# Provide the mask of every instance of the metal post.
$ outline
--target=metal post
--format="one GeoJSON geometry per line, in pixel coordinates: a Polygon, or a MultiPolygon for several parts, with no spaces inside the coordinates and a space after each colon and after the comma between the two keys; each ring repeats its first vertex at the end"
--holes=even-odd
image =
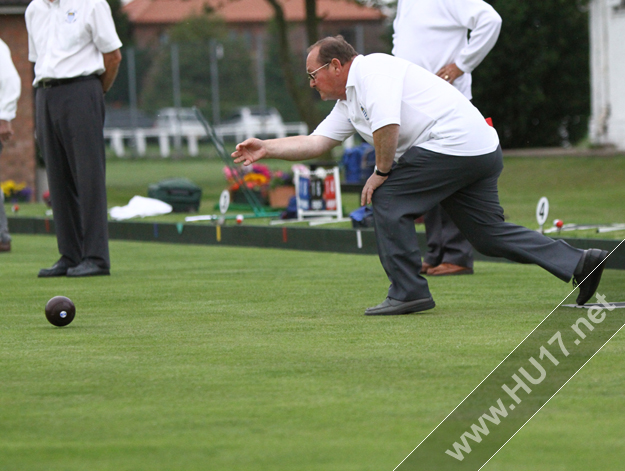
{"type": "Polygon", "coordinates": [[[261,134],[265,134],[266,120],[265,112],[267,104],[266,103],[266,88],[265,73],[264,42],[264,35],[260,33],[256,35],[257,43],[256,59],[259,106],[261,111],[261,134]]]}
{"type": "Polygon", "coordinates": [[[210,39],[210,62],[211,84],[212,111],[213,119],[213,125],[218,125],[220,122],[220,108],[219,85],[218,60],[223,56],[223,47],[214,39],[210,39]]]}
{"type": "Polygon", "coordinates": [[[356,45],[356,49],[359,54],[365,54],[365,33],[364,26],[361,22],[355,26],[356,45]]]}
{"type": "Polygon", "coordinates": [[[171,43],[172,74],[173,92],[174,106],[176,113],[175,125],[174,146],[177,152],[181,150],[182,142],[180,120],[178,117],[178,113],[181,106],[180,76],[179,55],[179,48],[177,43],[171,43]]]}
{"type": "Polygon", "coordinates": [[[137,141],[137,124],[138,120],[137,103],[137,95],[135,51],[134,47],[129,47],[127,50],[128,72],[129,96],[131,125],[134,137],[134,141],[133,149],[136,153],[139,147],[139,143],[137,141]]]}

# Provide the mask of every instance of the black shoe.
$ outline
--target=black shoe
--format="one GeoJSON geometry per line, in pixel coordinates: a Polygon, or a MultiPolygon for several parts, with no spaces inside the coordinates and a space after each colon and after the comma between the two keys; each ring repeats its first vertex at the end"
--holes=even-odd
{"type": "Polygon", "coordinates": [[[83,261],[75,267],[67,270],[67,277],[80,277],[97,276],[110,275],[110,269],[98,266],[95,261],[87,259],[83,261]]]}
{"type": "Polygon", "coordinates": [[[40,270],[37,277],[58,277],[67,275],[68,270],[75,266],[70,264],[62,259],[57,262],[50,268],[45,268],[40,270]]]}
{"type": "Polygon", "coordinates": [[[406,302],[397,300],[387,297],[382,303],[374,307],[366,309],[365,315],[395,315],[408,314],[427,310],[435,307],[435,303],[432,297],[419,299],[411,301],[406,301],[406,302]]]}
{"type": "Polygon", "coordinates": [[[589,249],[585,251],[582,269],[579,275],[574,275],[573,284],[579,285],[580,290],[576,301],[578,305],[583,305],[590,300],[598,288],[605,264],[605,260],[609,254],[608,251],[597,249],[589,249]]]}

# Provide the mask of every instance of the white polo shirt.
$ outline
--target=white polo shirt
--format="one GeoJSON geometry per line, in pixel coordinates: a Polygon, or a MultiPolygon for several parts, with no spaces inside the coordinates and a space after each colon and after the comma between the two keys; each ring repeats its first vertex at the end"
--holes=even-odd
{"type": "Polygon", "coordinates": [[[102,53],[108,53],[119,49],[122,44],[116,32],[110,8],[106,0],[32,0],[25,13],[26,24],[29,36],[29,60],[35,63],[34,87],[43,79],[52,79],[69,78],[94,74],[100,75],[105,71],[102,53]]]}
{"type": "Polygon", "coordinates": [[[399,0],[396,17],[393,23],[393,55],[407,60],[435,74],[444,66],[454,63],[465,73],[456,79],[452,84],[471,100],[471,72],[479,65],[496,43],[501,27],[502,19],[492,6],[482,0],[399,0]],[[471,31],[469,39],[467,32],[471,31]]]}
{"type": "Polygon", "coordinates": [[[400,124],[399,138],[395,161],[411,147],[415,146],[443,154],[458,156],[475,156],[494,152],[500,143],[495,128],[488,125],[483,117],[467,98],[451,85],[428,71],[405,60],[385,54],[377,53],[365,56],[356,56],[349,71],[346,89],[346,100],[338,100],[332,111],[312,134],[325,136],[341,142],[356,132],[367,142],[373,145],[373,132],[389,124],[400,124]]]}
{"type": "Polygon", "coordinates": [[[21,93],[21,82],[20,77],[12,61],[10,51],[7,45],[0,39],[0,120],[11,121],[16,117],[17,103],[21,93]]]}

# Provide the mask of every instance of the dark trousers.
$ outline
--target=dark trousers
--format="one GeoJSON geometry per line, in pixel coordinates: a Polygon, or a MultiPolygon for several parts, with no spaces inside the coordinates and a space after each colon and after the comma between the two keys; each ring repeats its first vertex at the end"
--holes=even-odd
{"type": "Polygon", "coordinates": [[[37,140],[45,160],[56,230],[58,249],[63,259],[73,265],[87,259],[95,261],[99,266],[109,268],[110,264],[108,244],[107,205],[105,181],[105,149],[103,131],[105,110],[101,83],[95,76],[94,79],[47,88],[38,88],[36,92],[36,118],[37,140]]]}
{"type": "Polygon", "coordinates": [[[504,222],[503,211],[499,203],[497,181],[503,167],[501,149],[481,156],[450,156],[412,147],[400,158],[389,178],[373,193],[373,205],[376,235],[379,257],[391,283],[388,294],[390,298],[405,301],[429,297],[430,293],[426,279],[419,275],[422,261],[413,220],[439,203],[477,251],[490,256],[506,258],[516,262],[537,264],[557,277],[568,282],[583,254],[583,250],[575,248],[563,241],[556,241],[530,229],[504,222]]]}
{"type": "MultiPolygon", "coordinates": [[[[11,238],[9,234],[8,226],[8,222],[4,207],[4,194],[0,189],[0,242],[10,242],[11,238]]],[[[2,152],[3,147],[1,142],[0,145],[0,155],[2,152]]]]}
{"type": "Polygon", "coordinates": [[[437,266],[443,263],[447,263],[472,268],[473,266],[473,248],[469,242],[442,207],[440,203],[424,214],[424,218],[427,246],[427,253],[423,256],[423,261],[433,266],[437,266]]]}

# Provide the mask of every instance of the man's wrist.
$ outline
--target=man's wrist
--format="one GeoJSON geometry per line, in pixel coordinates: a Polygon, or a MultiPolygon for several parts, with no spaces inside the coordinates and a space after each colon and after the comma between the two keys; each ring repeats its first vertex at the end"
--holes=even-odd
{"type": "Polygon", "coordinates": [[[387,171],[388,172],[383,172],[379,169],[378,168],[376,164],[374,171],[375,174],[379,176],[386,177],[388,177],[392,171],[392,168],[387,171]]]}

